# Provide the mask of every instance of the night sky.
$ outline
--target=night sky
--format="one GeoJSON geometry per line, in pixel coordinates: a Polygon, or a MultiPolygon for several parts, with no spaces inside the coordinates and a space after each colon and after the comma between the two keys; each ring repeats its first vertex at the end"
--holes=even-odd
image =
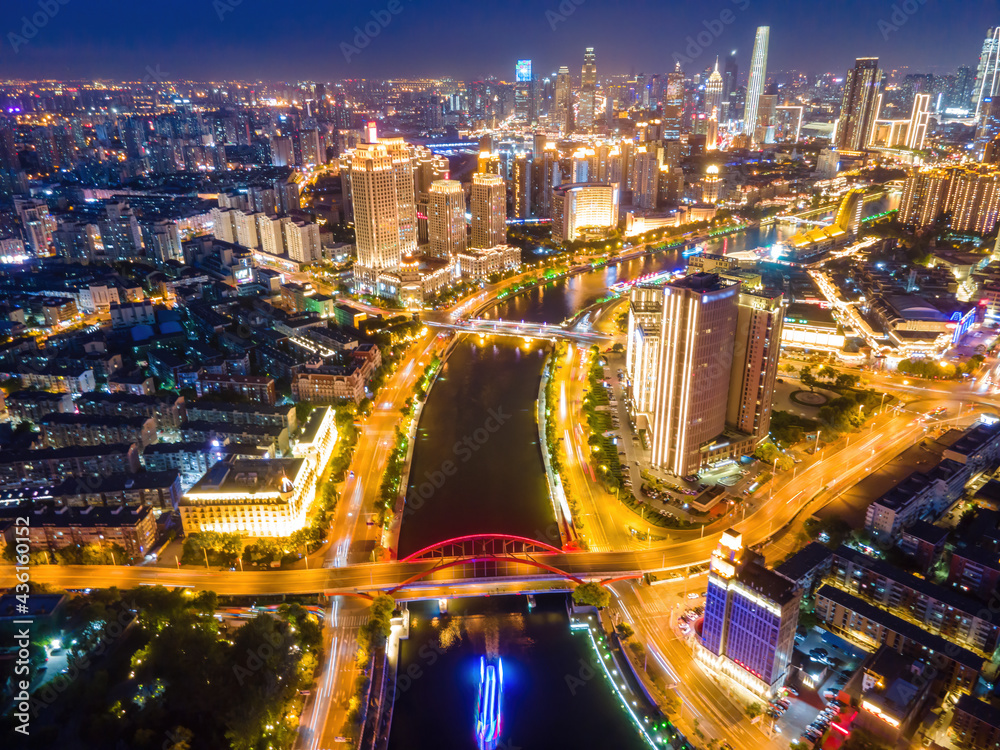
{"type": "Polygon", "coordinates": [[[756,25],[771,25],[770,69],[844,73],[857,56],[879,56],[885,68],[908,66],[912,72],[949,73],[960,65],[976,66],[987,27],[1000,24],[999,3],[955,0],[837,0],[789,3],[772,0],[711,0],[684,2],[585,0],[520,0],[473,2],[450,0],[359,0],[355,1],[265,0],[3,0],[4,13],[0,17],[0,78],[110,78],[137,80],[154,76],[167,79],[332,80],[348,77],[501,76],[512,79],[515,59],[533,58],[536,75],[545,75],[564,63],[578,76],[585,46],[595,46],[599,73],[665,72],[673,66],[674,52],[687,56],[688,37],[704,32],[693,63],[684,65],[686,72],[694,73],[729,51],[737,48],[742,74],[747,70],[756,25]],[[372,21],[372,11],[390,19],[386,27],[347,62],[341,44],[354,45],[354,27],[372,21]],[[40,29],[29,27],[23,35],[24,15],[46,21],[40,29]],[[717,37],[706,30],[705,21],[722,33],[717,37]]]}

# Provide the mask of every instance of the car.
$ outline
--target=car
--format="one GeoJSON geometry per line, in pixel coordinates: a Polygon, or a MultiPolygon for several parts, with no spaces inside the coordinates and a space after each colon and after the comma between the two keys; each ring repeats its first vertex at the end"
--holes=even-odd
{"type": "Polygon", "coordinates": [[[696,592],[692,592],[687,595],[688,600],[689,599],[696,599],[700,598],[700,594],[696,592]]]}

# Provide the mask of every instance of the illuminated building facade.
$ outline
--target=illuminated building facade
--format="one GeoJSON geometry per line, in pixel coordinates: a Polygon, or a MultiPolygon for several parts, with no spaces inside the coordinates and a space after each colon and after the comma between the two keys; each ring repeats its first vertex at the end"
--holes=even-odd
{"type": "Polygon", "coordinates": [[[951,227],[953,231],[987,234],[994,229],[1000,217],[1000,168],[995,165],[964,165],[940,169],[914,170],[906,180],[900,206],[899,217],[903,223],[921,227],[930,225],[945,213],[951,213],[951,227]]]}
{"type": "Polygon", "coordinates": [[[506,202],[505,181],[499,175],[476,173],[472,175],[471,198],[471,247],[477,249],[485,249],[503,245],[506,241],[506,202]]]}
{"type": "Polygon", "coordinates": [[[187,534],[204,531],[233,532],[246,536],[263,537],[287,536],[306,525],[308,511],[314,499],[317,477],[315,464],[311,458],[285,459],[234,459],[216,463],[183,497],[179,506],[183,528],[187,534]]]}
{"type": "Polygon", "coordinates": [[[372,287],[370,276],[380,271],[399,269],[403,256],[414,254],[417,248],[416,235],[416,215],[413,164],[408,147],[400,137],[359,145],[352,153],[350,159],[350,187],[355,225],[358,269],[356,273],[363,286],[372,287]]]}
{"type": "Polygon", "coordinates": [[[534,89],[534,84],[531,60],[518,60],[515,69],[515,115],[518,120],[530,124],[536,120],[534,89]]]}
{"type": "Polygon", "coordinates": [[[447,260],[464,251],[467,245],[465,217],[465,194],[461,183],[453,180],[439,180],[430,184],[428,208],[428,226],[430,245],[430,256],[447,260]]]}
{"type": "Polygon", "coordinates": [[[765,566],[761,557],[743,547],[741,534],[733,530],[724,532],[711,560],[701,638],[701,649],[696,653],[699,659],[756,694],[765,697],[772,697],[785,682],[792,656],[799,612],[800,593],[793,581],[765,566]]]}
{"type": "Polygon", "coordinates": [[[556,77],[555,92],[555,105],[554,110],[555,116],[553,124],[559,128],[567,131],[572,128],[572,83],[570,74],[567,66],[561,66],[556,77]]]}
{"type": "Polygon", "coordinates": [[[987,35],[983,45],[973,95],[973,102],[974,116],[978,119],[981,113],[984,101],[1000,94],[1000,26],[988,29],[987,35]]]}
{"type": "Polygon", "coordinates": [[[721,112],[723,99],[723,92],[724,84],[723,77],[719,70],[719,59],[717,58],[714,69],[707,81],[705,87],[704,114],[711,116],[713,112],[721,112]]]}
{"type": "Polygon", "coordinates": [[[849,71],[845,80],[840,119],[836,135],[836,147],[840,150],[861,151],[870,145],[875,123],[879,114],[881,75],[878,58],[858,58],[854,67],[849,71]]]}
{"type": "Polygon", "coordinates": [[[696,474],[705,466],[752,452],[769,431],[771,402],[776,377],[783,316],[783,295],[742,290],[740,285],[717,274],[697,273],[664,285],[637,286],[631,293],[626,367],[629,373],[637,424],[652,434],[652,463],[663,470],[682,477],[696,474]]]}
{"type": "Polygon", "coordinates": [[[585,51],[584,62],[581,73],[581,87],[579,103],[579,112],[578,125],[583,129],[589,129],[593,128],[595,120],[596,94],[596,65],[594,48],[588,47],[585,51]]]}
{"type": "Polygon", "coordinates": [[[925,142],[930,116],[931,94],[917,94],[915,97],[908,129],[906,144],[907,148],[919,150],[923,148],[925,142]]]}
{"type": "Polygon", "coordinates": [[[598,183],[574,183],[554,187],[552,193],[552,237],[558,242],[572,241],[586,235],[605,235],[618,226],[619,192],[617,185],[609,185],[598,183]]]}
{"type": "Polygon", "coordinates": [[[519,268],[521,264],[521,253],[520,248],[504,245],[500,245],[491,248],[481,249],[476,248],[460,253],[456,257],[456,274],[466,278],[479,279],[488,279],[490,276],[519,268]]]}
{"type": "Polygon", "coordinates": [[[785,308],[782,293],[740,291],[737,323],[726,425],[742,433],[752,435],[759,443],[769,434],[772,402],[778,368],[785,308]]]}
{"type": "Polygon", "coordinates": [[[683,129],[683,112],[685,85],[685,77],[678,61],[675,65],[675,69],[668,74],[663,103],[663,138],[668,139],[679,139],[683,129]]]}
{"type": "Polygon", "coordinates": [[[319,408],[312,412],[294,449],[295,458],[277,459],[255,459],[232,456],[211,466],[201,479],[184,495],[179,504],[183,528],[188,533],[203,531],[234,532],[245,536],[264,537],[284,537],[304,527],[314,500],[319,475],[330,459],[338,438],[335,420],[335,409],[319,408]]]}

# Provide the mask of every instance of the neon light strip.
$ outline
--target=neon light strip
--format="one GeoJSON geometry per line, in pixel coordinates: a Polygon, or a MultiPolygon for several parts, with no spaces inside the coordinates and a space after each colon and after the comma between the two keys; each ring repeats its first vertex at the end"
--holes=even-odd
{"type": "Polygon", "coordinates": [[[649,733],[641,720],[629,705],[621,688],[610,672],[605,661],[602,657],[593,633],[593,629],[588,625],[584,625],[588,632],[593,647],[606,676],[613,686],[621,701],[643,736],[652,747],[656,748],[658,747],[654,739],[649,733]]]}

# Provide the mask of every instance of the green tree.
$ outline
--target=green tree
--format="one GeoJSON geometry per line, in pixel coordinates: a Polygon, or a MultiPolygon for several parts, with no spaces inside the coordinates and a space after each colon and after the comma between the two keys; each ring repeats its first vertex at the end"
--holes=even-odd
{"type": "Polygon", "coordinates": [[[838,376],[838,372],[833,368],[827,365],[825,365],[819,370],[818,375],[821,378],[829,380],[835,380],[838,376]]]}
{"type": "Polygon", "coordinates": [[[835,385],[841,388],[852,388],[857,386],[859,379],[857,375],[846,373],[842,373],[837,376],[835,380],[835,385]]]}
{"type": "Polygon", "coordinates": [[[800,382],[811,390],[814,391],[818,383],[818,379],[808,366],[800,371],[800,382]]]}
{"type": "Polygon", "coordinates": [[[763,706],[758,702],[752,702],[746,708],[746,715],[751,721],[759,717],[763,714],[763,706]]]}
{"type": "Polygon", "coordinates": [[[610,594],[606,588],[595,582],[587,582],[577,586],[573,593],[573,598],[576,605],[583,606],[594,606],[600,609],[606,607],[610,602],[610,594]]]}
{"type": "Polygon", "coordinates": [[[634,629],[627,623],[619,623],[616,627],[617,632],[622,641],[626,641],[634,636],[634,629]]]}

